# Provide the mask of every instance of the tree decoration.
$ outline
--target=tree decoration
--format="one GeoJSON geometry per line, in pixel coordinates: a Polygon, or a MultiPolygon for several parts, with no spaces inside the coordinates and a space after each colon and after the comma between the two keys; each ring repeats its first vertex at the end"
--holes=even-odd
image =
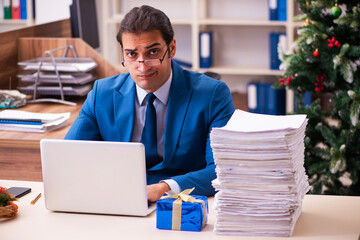
{"type": "Polygon", "coordinates": [[[291,77],[288,77],[287,80],[286,84],[289,85],[291,81],[291,77]]]}
{"type": "Polygon", "coordinates": [[[12,201],[16,200],[13,195],[10,195],[7,189],[3,187],[0,187],[0,218],[10,218],[16,215],[16,214],[18,210],[18,206],[12,201]]]}
{"type": "Polygon", "coordinates": [[[320,92],[324,90],[324,75],[320,75],[316,77],[315,90],[315,92],[320,92]]]}
{"type": "Polygon", "coordinates": [[[307,18],[306,17],[305,22],[304,21],[302,25],[303,27],[310,26],[311,23],[309,19],[307,18]]]}
{"type": "Polygon", "coordinates": [[[360,44],[360,1],[340,0],[341,8],[338,9],[338,2],[334,0],[295,0],[303,13],[293,19],[310,23],[298,28],[298,35],[294,43],[292,53],[283,53],[281,57],[283,74],[275,85],[275,87],[293,90],[296,98],[296,114],[306,114],[309,119],[304,140],[305,146],[304,158],[306,172],[312,188],[310,193],[319,194],[329,194],[352,195],[360,196],[360,44]],[[310,105],[304,106],[304,93],[311,93],[313,101],[310,105]],[[349,179],[344,183],[343,178],[349,179]],[[334,11],[329,11],[332,7],[334,11]]]}
{"type": "Polygon", "coordinates": [[[328,43],[328,47],[330,48],[334,48],[335,47],[340,48],[341,46],[341,44],[334,38],[336,37],[333,37],[330,39],[331,38],[327,39],[328,43]]]}
{"type": "Polygon", "coordinates": [[[331,13],[334,18],[338,18],[341,14],[342,12],[341,8],[338,7],[338,5],[337,0],[335,6],[334,5],[331,9],[331,13]]]}
{"type": "Polygon", "coordinates": [[[279,81],[282,87],[283,86],[285,85],[285,80],[283,76],[282,78],[279,79],[279,81]]]}
{"type": "Polygon", "coordinates": [[[316,58],[320,56],[320,53],[317,48],[313,53],[314,57],[316,57],[316,58]]]}

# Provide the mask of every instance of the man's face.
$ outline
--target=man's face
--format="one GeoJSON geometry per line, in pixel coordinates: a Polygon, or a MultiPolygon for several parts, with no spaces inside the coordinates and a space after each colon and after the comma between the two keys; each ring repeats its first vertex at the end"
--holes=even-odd
{"type": "Polygon", "coordinates": [[[175,55],[176,49],[176,41],[174,38],[169,46],[169,50],[159,30],[153,30],[155,31],[145,32],[140,34],[130,33],[126,32],[122,34],[122,39],[124,55],[124,61],[140,61],[152,59],[159,59],[164,58],[161,64],[156,66],[148,66],[141,62],[136,64],[132,64],[127,67],[131,76],[137,85],[148,92],[153,92],[160,88],[169,78],[171,71],[171,58],[175,55]],[[169,57],[169,51],[171,57],[169,57]]]}

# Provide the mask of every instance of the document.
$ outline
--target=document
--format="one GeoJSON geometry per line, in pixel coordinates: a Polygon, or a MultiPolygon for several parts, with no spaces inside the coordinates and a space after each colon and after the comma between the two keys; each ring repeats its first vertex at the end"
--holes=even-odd
{"type": "Polygon", "coordinates": [[[38,113],[16,110],[5,110],[0,112],[0,130],[12,131],[33,132],[37,132],[41,133],[51,131],[66,126],[70,116],[70,112],[64,113],[38,113]]]}
{"type": "Polygon", "coordinates": [[[306,115],[297,115],[279,116],[259,114],[236,110],[226,126],[219,128],[213,128],[210,134],[211,144],[215,161],[217,178],[211,183],[218,192],[215,197],[216,220],[214,230],[216,234],[255,236],[273,236],[282,237],[291,236],[296,222],[301,213],[301,206],[303,197],[310,188],[304,166],[304,139],[307,120],[306,115]]]}
{"type": "Polygon", "coordinates": [[[88,72],[93,69],[97,67],[97,63],[93,59],[89,58],[69,58],[71,57],[64,58],[56,57],[53,63],[51,58],[37,58],[17,63],[25,70],[38,70],[41,64],[41,69],[39,70],[46,71],[54,71],[56,70],[64,72],[88,72]]]}

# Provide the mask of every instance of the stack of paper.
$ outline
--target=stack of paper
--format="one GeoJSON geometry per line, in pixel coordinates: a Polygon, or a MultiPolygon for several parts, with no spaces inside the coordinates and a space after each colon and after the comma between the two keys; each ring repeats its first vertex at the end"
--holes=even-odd
{"type": "Polygon", "coordinates": [[[66,126],[70,116],[70,112],[64,113],[57,113],[59,114],[51,113],[36,113],[17,110],[5,110],[0,112],[0,130],[14,131],[33,132],[46,132],[50,131],[66,126]]]}
{"type": "Polygon", "coordinates": [[[278,116],[257,114],[236,110],[226,126],[213,129],[210,135],[216,167],[217,177],[213,182],[213,186],[219,191],[215,196],[215,208],[217,212],[214,230],[217,234],[245,235],[260,236],[291,236],[296,222],[301,213],[301,200],[309,189],[308,179],[303,166],[304,162],[304,138],[307,121],[306,115],[296,115],[278,116]]]}

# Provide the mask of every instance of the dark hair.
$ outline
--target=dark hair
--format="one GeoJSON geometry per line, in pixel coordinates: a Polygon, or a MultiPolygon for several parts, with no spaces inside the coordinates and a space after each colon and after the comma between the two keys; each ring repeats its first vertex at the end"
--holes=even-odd
{"type": "Polygon", "coordinates": [[[117,40],[123,48],[122,39],[122,34],[125,32],[140,34],[145,32],[149,32],[155,30],[159,30],[161,33],[166,44],[169,45],[173,39],[174,35],[173,29],[170,21],[168,17],[162,11],[147,5],[143,5],[140,7],[135,7],[128,12],[125,16],[121,23],[119,31],[117,35],[117,40]]]}

